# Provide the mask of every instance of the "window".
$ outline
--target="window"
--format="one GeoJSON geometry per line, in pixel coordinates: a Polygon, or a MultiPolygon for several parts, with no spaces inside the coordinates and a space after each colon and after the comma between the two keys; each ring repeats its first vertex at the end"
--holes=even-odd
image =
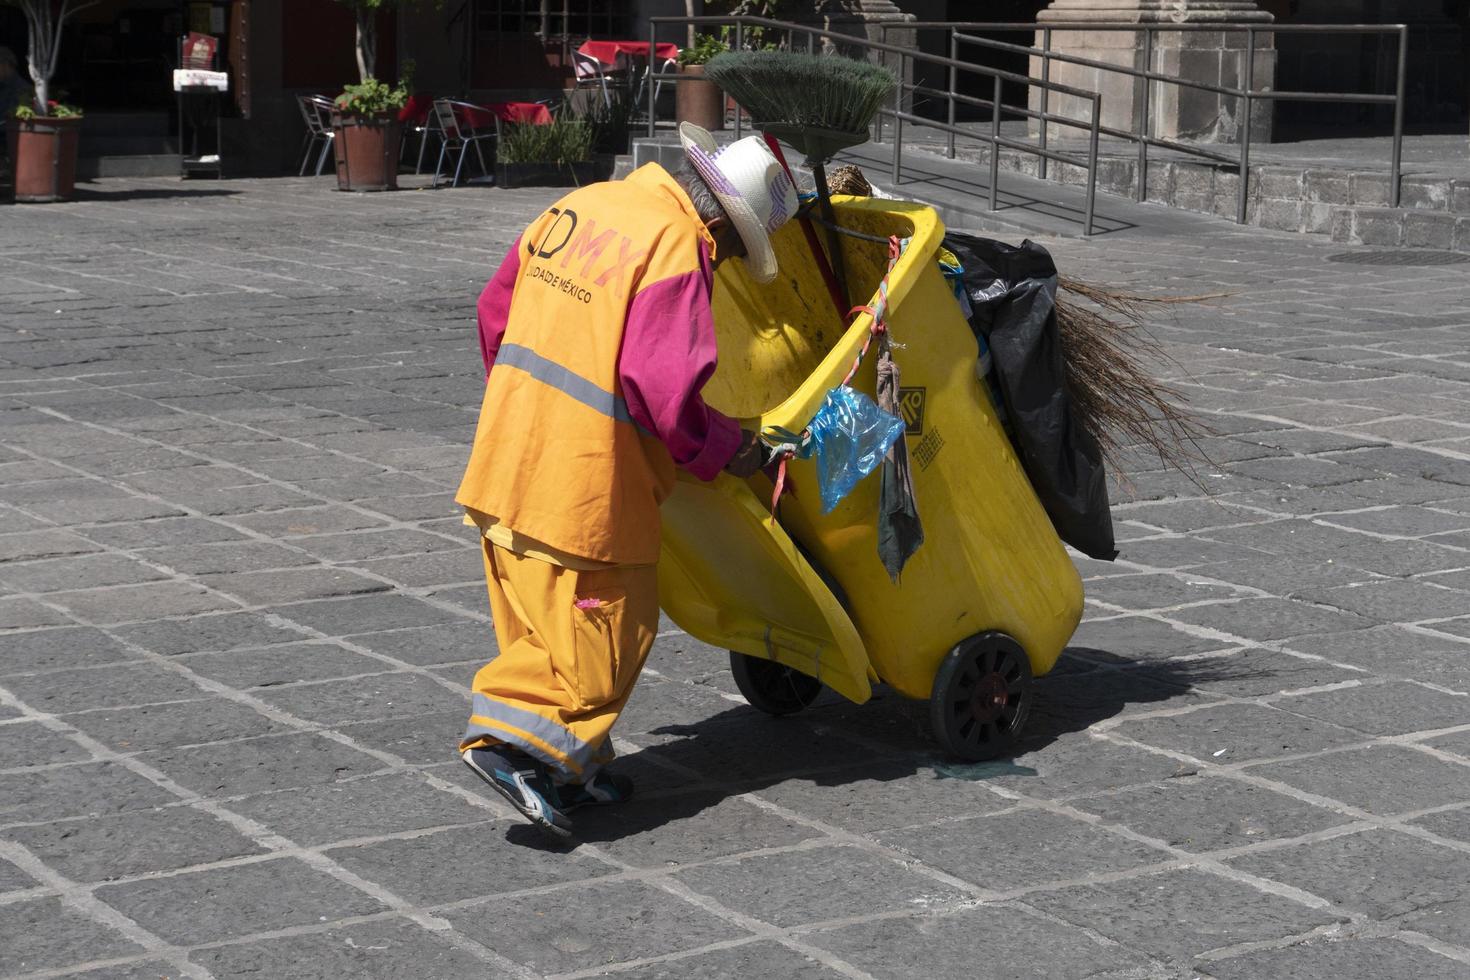
{"type": "Polygon", "coordinates": [[[630,37],[634,27],[630,0],[476,0],[475,11],[477,32],[483,37],[536,34],[548,39],[599,37],[620,38],[630,37]]]}

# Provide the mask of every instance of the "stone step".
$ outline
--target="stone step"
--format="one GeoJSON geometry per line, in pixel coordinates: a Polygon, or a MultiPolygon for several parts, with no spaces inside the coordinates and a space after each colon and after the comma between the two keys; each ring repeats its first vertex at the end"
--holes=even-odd
{"type": "Polygon", "coordinates": [[[1451,212],[1411,208],[1338,207],[1332,210],[1331,237],[1334,242],[1372,246],[1429,248],[1470,253],[1470,215],[1451,212]]]}
{"type": "Polygon", "coordinates": [[[79,180],[112,177],[139,177],[178,176],[180,172],[180,156],[176,153],[159,153],[155,154],[134,154],[111,156],[80,157],[77,166],[79,180]]]}
{"type": "MultiPolygon", "coordinates": [[[[1390,182],[1387,173],[1273,164],[1251,167],[1247,223],[1269,229],[1330,235],[1336,208],[1387,208],[1390,202],[1390,182]]],[[[1206,161],[1149,160],[1147,200],[1179,209],[1234,219],[1238,213],[1239,169],[1206,161]]],[[[1400,210],[1470,216],[1470,179],[1416,175],[1402,178],[1400,210]]],[[[1125,197],[1136,196],[1137,156],[1108,155],[1098,157],[1098,191],[1125,197]]],[[[1034,155],[1004,148],[1000,156],[1000,169],[1033,177],[1040,176],[1039,159],[1034,155]]],[[[1046,179],[1077,186],[1086,184],[1086,168],[1052,161],[1046,179]]],[[[957,149],[957,157],[988,167],[989,148],[972,146],[957,149]]],[[[936,152],[938,146],[924,146],[921,152],[936,152]]]]}

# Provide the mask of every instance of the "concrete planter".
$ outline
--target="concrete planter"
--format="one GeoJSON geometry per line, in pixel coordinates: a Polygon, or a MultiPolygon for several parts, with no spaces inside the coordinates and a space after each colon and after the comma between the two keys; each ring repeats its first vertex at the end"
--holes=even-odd
{"type": "Polygon", "coordinates": [[[545,162],[525,163],[496,163],[496,186],[506,188],[533,186],[580,186],[597,181],[594,162],[586,161],[568,165],[545,162]]]}
{"type": "Polygon", "coordinates": [[[74,193],[81,117],[38,117],[28,120],[13,119],[9,135],[14,163],[15,197],[17,202],[42,203],[72,200],[74,193]]]}
{"type": "Polygon", "coordinates": [[[704,65],[687,65],[679,67],[680,75],[688,76],[676,82],[675,116],[678,122],[691,122],[708,130],[720,130],[724,128],[725,108],[725,98],[721,89],[713,82],[704,78],[704,65]]]}
{"type": "Polygon", "coordinates": [[[332,116],[338,185],[338,190],[364,192],[396,190],[398,162],[401,148],[402,130],[396,112],[388,111],[371,114],[351,114],[334,111],[332,116]]]}

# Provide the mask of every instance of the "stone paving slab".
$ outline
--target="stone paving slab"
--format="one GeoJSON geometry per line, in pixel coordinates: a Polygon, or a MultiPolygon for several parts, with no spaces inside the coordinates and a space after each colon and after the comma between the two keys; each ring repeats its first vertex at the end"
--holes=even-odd
{"type": "Polygon", "coordinates": [[[1046,239],[1067,274],[1145,293],[1228,295],[1156,316],[1165,375],[1215,427],[1196,483],[1132,454],[1114,494],[1120,561],[1076,560],[1089,594],[1086,621],[1039,693],[1028,735],[1013,760],[965,766],[944,757],[929,738],[923,708],[882,688],[862,707],[826,694],[802,716],[773,720],[744,705],[718,652],[667,623],[615,736],[639,800],[579,817],[580,842],[546,846],[454,760],[472,672],[495,653],[475,542],[450,500],[479,409],[473,301],[511,240],[554,192],[474,188],[351,197],[313,179],[201,184],[164,180],[97,181],[73,204],[0,210],[0,977],[617,977],[1076,978],[1124,980],[1470,976],[1470,292],[1456,267],[1329,262],[1343,247],[1201,219],[1150,224],[1144,209],[1104,240],[1046,239]]]}

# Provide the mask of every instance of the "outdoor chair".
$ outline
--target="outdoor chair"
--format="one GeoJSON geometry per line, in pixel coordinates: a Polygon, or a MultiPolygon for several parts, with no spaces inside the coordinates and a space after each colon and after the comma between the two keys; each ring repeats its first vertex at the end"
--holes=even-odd
{"type": "MultiPolygon", "coordinates": [[[[421,174],[427,148],[431,139],[443,140],[443,133],[434,110],[434,99],[428,93],[417,93],[409,97],[403,109],[399,113],[399,120],[406,134],[418,135],[419,141],[415,174],[421,174]]],[[[403,140],[400,157],[407,152],[408,140],[403,140]]]]}
{"type": "Polygon", "coordinates": [[[318,141],[322,144],[316,162],[315,175],[321,176],[328,153],[333,149],[335,133],[331,124],[332,100],[322,95],[298,96],[298,104],[306,129],[303,145],[303,156],[299,176],[304,176],[318,141]]]}
{"type": "Polygon", "coordinates": [[[473,147],[484,175],[491,176],[481,144],[487,141],[491,142],[493,160],[494,144],[499,135],[500,119],[479,105],[447,99],[438,99],[433,102],[434,115],[442,134],[441,147],[433,183],[436,188],[443,173],[446,157],[457,154],[451,186],[458,186],[468,151],[473,147]],[[477,124],[477,120],[490,116],[493,125],[477,124]]]}
{"type": "MultiPolygon", "coordinates": [[[[642,76],[635,95],[633,104],[638,117],[646,120],[645,110],[647,105],[646,99],[649,83],[653,83],[653,99],[656,115],[659,101],[665,80],[661,78],[652,79],[655,69],[651,61],[642,76]]],[[[658,74],[675,73],[679,67],[676,59],[664,59],[657,69],[658,74]]]]}
{"type": "Polygon", "coordinates": [[[610,68],[595,58],[575,50],[572,53],[574,72],[577,89],[591,88],[600,90],[605,104],[611,107],[612,97],[609,83],[617,84],[625,78],[626,72],[619,68],[610,68]]]}

